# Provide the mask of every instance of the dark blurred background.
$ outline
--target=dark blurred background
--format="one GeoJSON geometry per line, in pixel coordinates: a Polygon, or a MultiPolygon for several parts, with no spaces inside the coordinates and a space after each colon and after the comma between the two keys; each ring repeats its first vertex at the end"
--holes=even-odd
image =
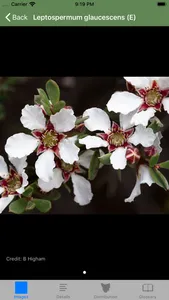
{"type": "MultiPolygon", "coordinates": [[[[73,195],[69,194],[64,188],[62,191],[62,197],[58,200],[53,202],[53,207],[49,214],[159,214],[168,213],[169,194],[155,184],[150,188],[146,185],[142,186],[142,195],[135,199],[135,202],[131,204],[124,203],[124,199],[129,196],[135,184],[135,175],[132,169],[126,168],[122,173],[122,182],[119,182],[116,174],[110,166],[106,166],[100,170],[96,179],[92,182],[92,186],[94,197],[91,203],[87,206],[81,207],[73,201],[73,195]]],[[[34,95],[37,94],[37,88],[41,88],[45,89],[45,84],[49,77],[30,77],[16,78],[10,77],[6,78],[0,77],[0,154],[7,158],[3,148],[8,137],[16,133],[23,132],[23,127],[20,122],[21,110],[26,104],[33,104],[34,95]]],[[[103,109],[113,93],[118,90],[125,91],[126,87],[124,79],[119,77],[51,77],[59,84],[61,91],[61,100],[65,100],[67,104],[72,106],[77,116],[82,114],[85,109],[96,106],[103,109]]],[[[161,113],[160,118],[164,126],[163,138],[162,142],[163,152],[161,155],[161,161],[169,159],[169,116],[165,113],[161,113]]],[[[163,172],[169,180],[169,171],[163,172]]],[[[8,213],[8,208],[5,209],[4,214],[8,213]]]]}

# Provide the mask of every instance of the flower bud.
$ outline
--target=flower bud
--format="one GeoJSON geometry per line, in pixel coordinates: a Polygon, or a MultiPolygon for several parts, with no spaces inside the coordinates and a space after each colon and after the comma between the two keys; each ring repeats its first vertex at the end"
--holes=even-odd
{"type": "Polygon", "coordinates": [[[151,147],[144,148],[145,155],[149,157],[151,157],[155,155],[157,151],[156,150],[155,146],[151,146],[151,147]]]}
{"type": "Polygon", "coordinates": [[[131,164],[133,164],[139,161],[141,156],[140,157],[140,153],[138,149],[139,148],[135,148],[131,146],[129,148],[128,146],[126,153],[126,157],[127,161],[131,164]]]}

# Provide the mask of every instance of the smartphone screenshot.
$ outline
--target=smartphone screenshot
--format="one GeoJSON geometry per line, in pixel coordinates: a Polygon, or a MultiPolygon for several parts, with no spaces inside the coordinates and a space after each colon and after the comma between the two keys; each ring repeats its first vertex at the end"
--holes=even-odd
{"type": "Polygon", "coordinates": [[[168,1],[110,0],[76,1],[77,0],[20,1],[0,0],[0,18],[1,54],[0,75],[0,228],[1,232],[0,251],[0,299],[52,299],[131,299],[148,299],[167,300],[169,295],[168,231],[169,195],[169,82],[168,63],[169,5],[168,1]]]}

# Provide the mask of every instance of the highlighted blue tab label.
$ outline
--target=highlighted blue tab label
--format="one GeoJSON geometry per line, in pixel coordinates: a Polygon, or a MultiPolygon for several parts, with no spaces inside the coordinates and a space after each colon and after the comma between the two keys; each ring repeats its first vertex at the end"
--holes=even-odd
{"type": "Polygon", "coordinates": [[[28,283],[26,282],[20,281],[22,282],[15,282],[15,294],[28,294],[28,283]]]}

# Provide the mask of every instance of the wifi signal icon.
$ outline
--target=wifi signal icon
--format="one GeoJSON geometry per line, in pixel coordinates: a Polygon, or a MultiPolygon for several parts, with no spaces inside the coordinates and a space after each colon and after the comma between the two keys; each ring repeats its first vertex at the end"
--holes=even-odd
{"type": "Polygon", "coordinates": [[[33,7],[33,6],[37,3],[33,2],[28,3],[33,7]]]}

